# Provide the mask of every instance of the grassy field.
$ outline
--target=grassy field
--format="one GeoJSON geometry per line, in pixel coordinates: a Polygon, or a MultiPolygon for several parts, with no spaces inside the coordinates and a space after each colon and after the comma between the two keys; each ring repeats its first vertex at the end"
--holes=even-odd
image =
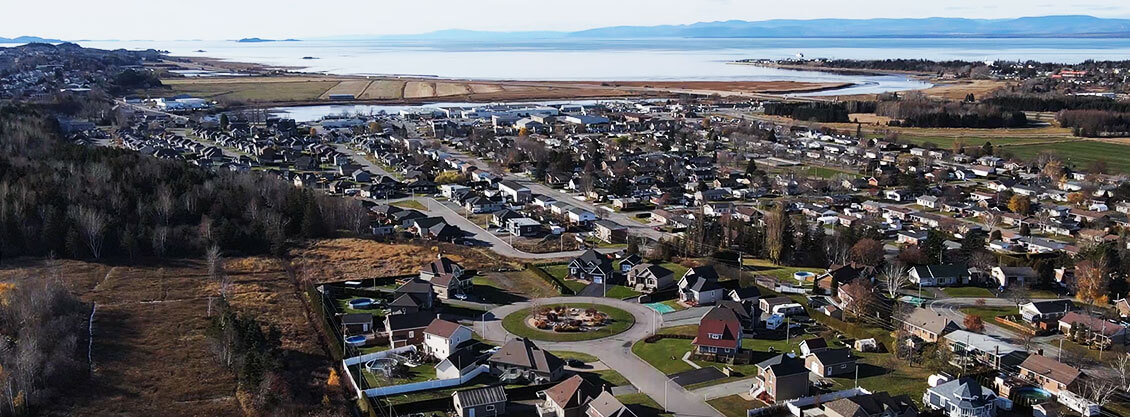
{"type": "Polygon", "coordinates": [[[1030,159],[1042,152],[1050,152],[1059,156],[1069,165],[1073,165],[1081,169],[1085,169],[1093,162],[1103,160],[1112,172],[1130,172],[1130,145],[1118,143],[1079,139],[1077,138],[1072,140],[1063,142],[1046,144],[1009,146],[1004,151],[1012,153],[1015,157],[1023,159],[1030,159]]]}
{"type": "Polygon", "coordinates": [[[591,340],[610,336],[624,332],[634,324],[635,320],[634,316],[626,311],[611,307],[581,303],[548,304],[544,307],[563,306],[582,309],[595,308],[600,312],[607,314],[612,321],[610,325],[588,332],[571,332],[562,333],[537,329],[530,327],[526,320],[530,315],[532,310],[527,308],[516,311],[503,318],[503,327],[512,334],[534,340],[555,341],[559,342],[591,340]]]}
{"type": "Polygon", "coordinates": [[[767,406],[759,400],[747,400],[738,395],[731,395],[707,401],[707,403],[727,417],[747,417],[747,410],[767,406]]]}
{"type": "Polygon", "coordinates": [[[390,203],[390,205],[403,208],[410,209],[425,211],[428,210],[426,206],[418,200],[411,199],[409,200],[403,200],[390,203]]]}
{"type": "Polygon", "coordinates": [[[1019,314],[1019,309],[1016,307],[967,307],[959,309],[964,313],[981,317],[984,322],[992,322],[994,318],[999,316],[1019,314]]]}
{"type": "Polygon", "coordinates": [[[793,277],[794,273],[803,271],[812,272],[818,274],[822,272],[821,268],[804,268],[783,266],[775,265],[770,261],[762,259],[754,259],[744,258],[742,264],[755,273],[772,277],[784,282],[793,283],[797,282],[793,277]]]}
{"type": "Polygon", "coordinates": [[[388,244],[365,239],[345,238],[314,241],[289,252],[297,272],[316,282],[333,282],[345,280],[361,280],[374,277],[417,274],[422,266],[433,261],[436,257],[437,252],[441,252],[447,257],[457,262],[467,269],[480,270],[499,267],[498,260],[477,250],[460,245],[446,244],[427,246],[400,244],[388,244]]]}
{"type": "MultiPolygon", "coordinates": [[[[68,391],[66,397],[49,403],[36,412],[42,415],[93,416],[118,415],[239,415],[243,413],[238,400],[234,396],[237,384],[236,374],[219,363],[207,336],[209,303],[219,292],[218,284],[208,278],[207,267],[203,261],[187,259],[139,266],[98,264],[66,260],[59,261],[58,282],[84,301],[99,304],[93,323],[96,330],[92,345],[95,372],[76,389],[68,391]]],[[[230,259],[224,266],[231,278],[228,300],[237,312],[255,317],[279,329],[287,361],[282,377],[295,383],[294,399],[300,404],[307,400],[308,411],[328,408],[321,404],[331,360],[327,357],[312,323],[308,321],[303,303],[280,260],[260,258],[230,259]]],[[[0,271],[0,280],[18,285],[24,281],[49,279],[40,261],[6,260],[0,271]]],[[[342,400],[331,394],[331,401],[340,404],[342,400]]]]}
{"type": "Polygon", "coordinates": [[[247,103],[285,101],[317,100],[330,89],[338,85],[339,81],[324,81],[306,80],[287,82],[273,82],[269,83],[255,82],[210,83],[192,82],[181,82],[181,80],[162,80],[165,84],[171,87],[170,95],[187,94],[197,97],[210,99],[228,103],[238,102],[247,103]]]}
{"type": "Polygon", "coordinates": [[[624,286],[617,285],[611,286],[607,289],[606,297],[613,298],[622,299],[630,297],[635,297],[640,295],[640,293],[630,288],[624,286]]]}
{"type": "Polygon", "coordinates": [[[566,279],[569,273],[568,264],[555,264],[542,266],[540,268],[548,274],[559,279],[566,279]]]}
{"type": "Polygon", "coordinates": [[[472,281],[475,295],[481,297],[491,304],[509,304],[535,298],[555,297],[560,295],[556,288],[544,280],[535,275],[531,270],[500,273],[490,273],[473,277],[472,281]]]}
{"type": "Polygon", "coordinates": [[[636,342],[632,347],[632,352],[645,361],[664,374],[669,375],[695,369],[681,359],[683,354],[691,349],[690,340],[684,339],[678,339],[666,338],[658,340],[654,343],[647,343],[643,341],[636,342]]]}
{"type": "Polygon", "coordinates": [[[993,298],[994,296],[992,292],[985,288],[979,287],[946,287],[941,290],[950,297],[969,298],[978,297],[989,298],[993,298]]]}

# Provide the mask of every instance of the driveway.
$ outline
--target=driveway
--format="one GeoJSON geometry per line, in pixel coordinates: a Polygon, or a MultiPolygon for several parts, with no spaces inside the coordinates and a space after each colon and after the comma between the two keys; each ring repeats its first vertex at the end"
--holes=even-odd
{"type": "MultiPolygon", "coordinates": [[[[669,382],[669,378],[635,355],[630,350],[633,343],[650,335],[653,329],[647,323],[662,320],[661,315],[646,306],[614,299],[594,297],[556,297],[537,300],[540,304],[563,303],[593,303],[622,309],[633,314],[637,323],[623,333],[601,339],[576,342],[535,342],[539,346],[550,351],[574,351],[588,353],[598,358],[611,369],[616,370],[641,392],[645,393],[662,406],[666,398],[668,409],[678,416],[700,416],[721,417],[721,413],[705,403],[703,397],[687,391],[677,384],[669,382]]],[[[514,337],[502,327],[501,319],[513,312],[530,306],[529,301],[499,307],[488,312],[483,323],[475,329],[484,339],[501,344],[514,337]]]]}

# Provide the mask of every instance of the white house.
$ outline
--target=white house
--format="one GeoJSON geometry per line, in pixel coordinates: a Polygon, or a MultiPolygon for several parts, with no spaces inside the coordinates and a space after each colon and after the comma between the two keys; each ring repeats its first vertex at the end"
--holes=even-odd
{"type": "Polygon", "coordinates": [[[472,333],[471,329],[453,322],[442,320],[437,318],[430,323],[424,330],[424,339],[423,350],[425,354],[428,354],[440,360],[445,359],[452,354],[460,344],[472,339],[472,333]]]}
{"type": "Polygon", "coordinates": [[[948,264],[944,265],[928,265],[912,267],[909,272],[910,282],[926,287],[936,286],[959,285],[968,284],[970,276],[967,268],[961,265],[948,264]]]}
{"type": "Polygon", "coordinates": [[[515,181],[509,180],[499,182],[498,189],[508,200],[517,203],[526,203],[530,201],[532,197],[532,193],[530,189],[515,181]]]}

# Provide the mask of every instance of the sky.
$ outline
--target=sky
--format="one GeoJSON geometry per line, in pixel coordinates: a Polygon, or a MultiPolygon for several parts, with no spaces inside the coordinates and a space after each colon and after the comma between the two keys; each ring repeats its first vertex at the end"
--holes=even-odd
{"type": "Polygon", "coordinates": [[[531,0],[327,0],[316,1],[264,0],[7,0],[0,7],[6,17],[0,27],[0,36],[10,37],[26,35],[69,40],[137,40],[234,39],[246,37],[279,38],[304,38],[349,35],[413,34],[448,29],[507,31],[530,30],[575,30],[622,25],[686,24],[705,21],[831,18],[965,17],[970,18],[1006,18],[1026,16],[1081,14],[1112,18],[1130,18],[1130,1],[1106,0],[943,0],[935,1],[913,0],[772,0],[573,0],[554,2],[531,0]]]}

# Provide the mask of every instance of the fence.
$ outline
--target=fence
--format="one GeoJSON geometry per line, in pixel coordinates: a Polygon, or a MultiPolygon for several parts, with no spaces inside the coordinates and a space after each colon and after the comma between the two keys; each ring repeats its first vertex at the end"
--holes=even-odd
{"type": "Polygon", "coordinates": [[[484,364],[476,368],[470,372],[457,378],[427,381],[374,388],[364,390],[364,395],[368,397],[378,397],[420,391],[456,386],[464,384],[489,370],[488,366],[484,364]]]}
{"type": "Polygon", "coordinates": [[[529,270],[533,271],[534,275],[546,281],[555,286],[561,295],[577,295],[574,291],[567,286],[566,286],[564,282],[541,269],[541,266],[546,265],[555,265],[553,264],[536,264],[528,263],[523,266],[529,270]]]}

